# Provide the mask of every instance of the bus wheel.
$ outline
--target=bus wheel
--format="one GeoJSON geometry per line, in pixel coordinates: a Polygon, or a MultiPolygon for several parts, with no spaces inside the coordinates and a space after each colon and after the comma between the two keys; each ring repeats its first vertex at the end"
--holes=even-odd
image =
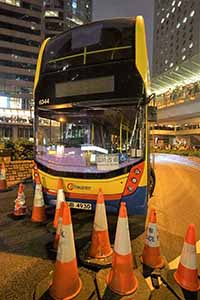
{"type": "Polygon", "coordinates": [[[153,168],[151,168],[150,171],[149,187],[149,196],[152,197],[155,187],[156,181],[155,173],[153,168]]]}

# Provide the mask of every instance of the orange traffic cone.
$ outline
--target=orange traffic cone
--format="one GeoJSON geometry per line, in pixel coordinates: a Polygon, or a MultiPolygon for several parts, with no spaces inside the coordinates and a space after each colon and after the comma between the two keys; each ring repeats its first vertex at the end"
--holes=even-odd
{"type": "Polygon", "coordinates": [[[46,220],[45,209],[44,200],[43,195],[42,188],[40,180],[39,173],[35,174],[35,180],[36,184],[35,189],[34,199],[33,203],[32,216],[31,220],[34,222],[43,222],[46,220]]]}
{"type": "Polygon", "coordinates": [[[100,189],[98,194],[96,207],[95,214],[93,229],[92,236],[92,240],[91,245],[89,249],[88,255],[91,257],[96,258],[104,258],[109,256],[112,255],[113,250],[112,249],[110,243],[106,214],[106,212],[103,193],[102,193],[101,189],[100,189]]]}
{"type": "Polygon", "coordinates": [[[196,245],[195,228],[194,224],[190,224],[188,227],[187,232],[185,238],[183,247],[178,268],[174,274],[174,277],[176,281],[180,286],[186,290],[194,292],[198,291],[200,288],[200,281],[198,278],[197,258],[196,251],[196,245]]]}
{"type": "Polygon", "coordinates": [[[25,216],[27,211],[27,207],[25,202],[24,185],[21,183],[20,182],[18,189],[18,193],[17,197],[15,201],[15,206],[14,210],[13,215],[17,217],[25,216]]]}
{"type": "Polygon", "coordinates": [[[152,268],[162,268],[165,264],[163,257],[160,254],[160,242],[159,242],[157,226],[156,219],[156,213],[155,209],[151,209],[149,218],[149,222],[147,228],[145,243],[144,249],[143,252],[141,259],[144,264],[152,268]]]}
{"type": "Polygon", "coordinates": [[[0,191],[3,191],[7,189],[6,173],[5,163],[4,162],[1,164],[0,179],[0,191]]]}
{"type": "Polygon", "coordinates": [[[62,205],[64,206],[63,211],[62,225],[60,238],[58,247],[57,258],[55,268],[55,272],[53,278],[53,282],[49,292],[51,297],[54,299],[71,299],[75,297],[80,292],[82,285],[78,272],[75,248],[74,241],[73,231],[71,219],[71,215],[69,207],[66,202],[62,205]]]}
{"type": "Polygon", "coordinates": [[[53,224],[54,228],[57,228],[58,224],[59,214],[61,205],[62,204],[60,203],[65,201],[65,195],[63,189],[63,183],[61,178],[59,178],[58,183],[57,199],[56,206],[55,214],[53,224]]]}
{"type": "Polygon", "coordinates": [[[112,268],[109,273],[107,279],[107,283],[110,289],[114,292],[120,295],[127,295],[131,294],[136,290],[138,286],[138,282],[133,270],[133,259],[132,255],[130,237],[128,223],[127,211],[125,202],[121,202],[115,238],[114,249],[112,264],[112,268]]]}
{"type": "Polygon", "coordinates": [[[64,202],[62,201],[60,206],[58,220],[56,233],[55,238],[53,243],[53,247],[56,251],[58,249],[58,245],[60,238],[62,223],[62,219],[64,206],[64,202]]]}

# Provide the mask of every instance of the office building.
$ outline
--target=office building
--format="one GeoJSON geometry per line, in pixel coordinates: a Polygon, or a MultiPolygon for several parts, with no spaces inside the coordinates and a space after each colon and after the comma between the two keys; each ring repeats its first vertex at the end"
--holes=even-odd
{"type": "Polygon", "coordinates": [[[153,66],[152,91],[156,93],[156,100],[158,108],[158,123],[155,127],[155,134],[159,140],[171,144],[172,140],[179,140],[188,145],[192,144],[196,146],[200,147],[199,125],[200,123],[200,68],[200,11],[199,0],[155,0],[154,23],[154,41],[153,66]]]}
{"type": "Polygon", "coordinates": [[[175,67],[199,52],[200,42],[200,38],[199,34],[200,24],[199,20],[200,14],[199,1],[197,0],[186,1],[176,0],[155,0],[154,27],[154,44],[153,67],[153,75],[155,76],[167,71],[172,68],[175,67]]]}
{"type": "Polygon", "coordinates": [[[15,140],[19,138],[29,138],[33,136],[32,124],[33,112],[33,101],[32,94],[34,77],[38,53],[41,42],[47,37],[51,37],[63,31],[78,25],[90,22],[91,18],[92,0],[36,0],[0,0],[0,139],[6,138],[15,140]]]}

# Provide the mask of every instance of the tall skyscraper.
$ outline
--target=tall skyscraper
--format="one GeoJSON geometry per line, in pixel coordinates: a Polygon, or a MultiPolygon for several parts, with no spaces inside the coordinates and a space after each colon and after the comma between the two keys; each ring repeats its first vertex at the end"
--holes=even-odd
{"type": "Polygon", "coordinates": [[[153,67],[153,74],[158,75],[181,63],[195,54],[199,52],[200,42],[200,36],[199,34],[200,24],[199,20],[200,14],[199,0],[184,1],[178,0],[155,0],[154,27],[154,44],[153,67]]]}
{"type": "Polygon", "coordinates": [[[4,0],[0,0],[0,138],[11,138],[15,140],[22,137],[28,138],[32,136],[32,127],[31,120],[33,116],[32,107],[32,93],[34,76],[39,48],[42,41],[45,37],[51,37],[65,30],[91,21],[92,0],[4,0]]]}
{"type": "Polygon", "coordinates": [[[171,86],[172,88],[187,80],[195,80],[195,75],[200,69],[199,59],[195,56],[200,54],[200,11],[199,0],[155,0],[154,23],[154,32],[153,73],[153,84],[154,90],[159,89],[166,89],[171,86]]]}

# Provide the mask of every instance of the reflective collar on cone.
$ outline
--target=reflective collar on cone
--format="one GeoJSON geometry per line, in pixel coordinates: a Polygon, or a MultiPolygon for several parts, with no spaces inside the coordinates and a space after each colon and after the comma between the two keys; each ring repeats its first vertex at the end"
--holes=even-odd
{"type": "Polygon", "coordinates": [[[183,248],[180,259],[180,263],[186,268],[194,270],[198,269],[197,268],[197,262],[196,247],[193,245],[189,244],[185,242],[183,248]]]}
{"type": "Polygon", "coordinates": [[[73,229],[72,224],[64,225],[62,224],[60,236],[60,239],[58,247],[57,257],[57,261],[59,261],[62,263],[70,262],[76,258],[76,255],[74,242],[73,229]]]}
{"type": "Polygon", "coordinates": [[[158,233],[157,224],[153,223],[149,223],[147,229],[146,237],[145,241],[146,242],[144,243],[150,247],[159,247],[160,245],[159,239],[158,237],[158,233]]]}
{"type": "Polygon", "coordinates": [[[129,232],[128,219],[119,217],[118,220],[117,224],[117,228],[115,237],[114,250],[115,252],[121,255],[126,255],[132,253],[131,249],[130,236],[129,232]]]}
{"type": "Polygon", "coordinates": [[[36,207],[40,207],[44,206],[44,200],[42,191],[42,187],[41,184],[36,184],[35,188],[34,201],[34,206],[36,207]]]}
{"type": "Polygon", "coordinates": [[[104,231],[108,229],[106,214],[105,205],[104,203],[102,204],[97,204],[95,214],[94,222],[94,226],[93,226],[96,231],[104,231]]]}

